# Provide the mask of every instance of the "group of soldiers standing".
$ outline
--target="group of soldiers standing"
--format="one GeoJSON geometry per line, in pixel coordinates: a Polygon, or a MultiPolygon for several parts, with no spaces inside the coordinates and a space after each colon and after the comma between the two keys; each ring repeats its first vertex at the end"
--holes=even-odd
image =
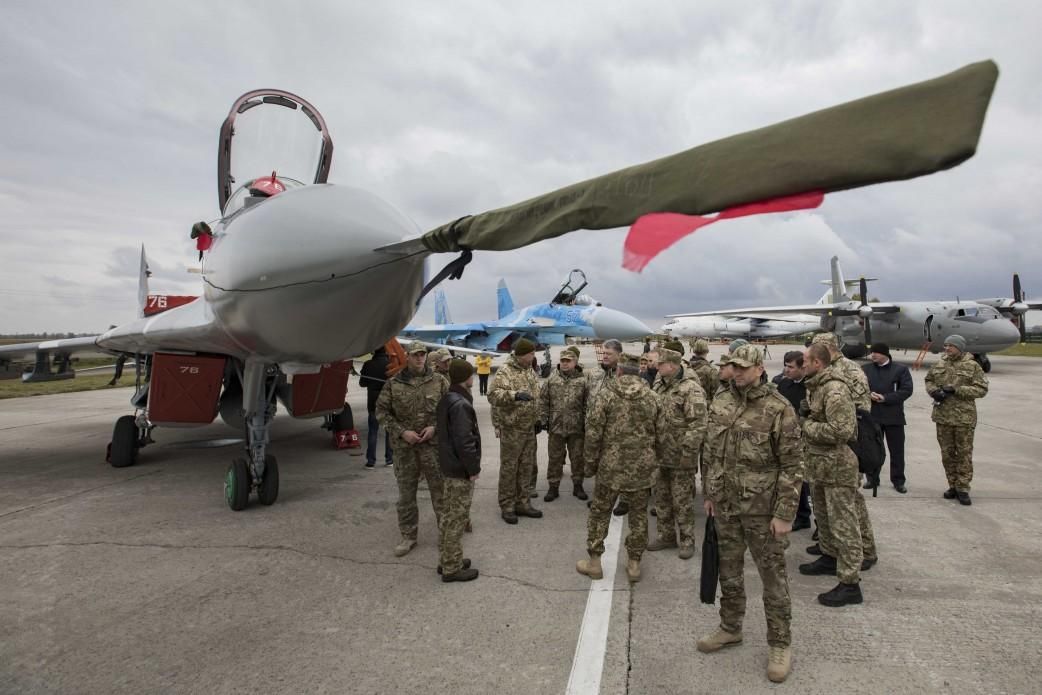
{"type": "MultiPolygon", "coordinates": [[[[500,452],[498,499],[503,522],[544,516],[531,503],[536,476],[536,436],[545,429],[549,434],[546,502],[557,500],[566,457],[570,464],[574,497],[587,500],[583,479],[596,476],[587,523],[587,556],[576,564],[577,571],[596,580],[603,577],[601,560],[612,512],[628,515],[626,574],[631,582],[640,581],[642,553],[675,548],[683,560],[695,555],[695,479],[702,473],[705,514],[714,518],[719,548],[720,628],[696,642],[698,650],[707,654],[741,642],[746,603],[743,564],[748,549],[761,577],[769,645],[767,675],[774,682],[784,681],[791,669],[791,607],[785,558],[804,478],[810,483],[819,541],[806,550],[818,558],[799,567],[803,575],[837,575],[838,585],[817,597],[821,604],[834,607],[861,603],[860,573],[874,565],[878,557],[871,523],[862,493],[857,457],[848,445],[858,433],[858,411],[870,411],[870,392],[863,370],[841,354],[834,334],[818,334],[805,353],[806,398],[797,409],[764,378],[763,354],[758,347],[736,340],[715,368],[707,359],[708,343],[696,340],[692,361],[684,363],[684,347],[676,340],[641,356],[626,354],[616,339],[604,342],[598,367],[587,375],[579,364],[579,348],[566,347],[550,377],[542,381],[531,368],[536,345],[522,338],[492,380],[487,393],[500,452]],[[648,543],[649,503],[653,493],[658,535],[648,543]]],[[[442,550],[443,581],[463,580],[471,565],[458,548],[460,534],[469,523],[470,495],[460,493],[467,510],[446,513],[435,438],[435,416],[450,382],[425,364],[426,349],[421,343],[409,344],[407,368],[389,381],[378,402],[377,415],[395,443],[400,539],[395,555],[406,555],[417,543],[416,490],[421,476],[426,479],[442,536],[449,535],[451,548],[442,550]]],[[[950,486],[945,498],[968,496],[973,429],[965,430],[974,399],[986,393],[987,385],[964,358],[950,354],[927,376],[927,387],[936,402],[952,397],[953,405],[936,420],[950,486]]]]}

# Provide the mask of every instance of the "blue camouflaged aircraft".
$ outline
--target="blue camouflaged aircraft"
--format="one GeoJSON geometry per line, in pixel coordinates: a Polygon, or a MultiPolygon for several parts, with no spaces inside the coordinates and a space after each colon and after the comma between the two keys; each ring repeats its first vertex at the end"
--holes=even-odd
{"type": "Polygon", "coordinates": [[[549,303],[535,304],[515,310],[512,298],[504,280],[500,279],[497,291],[498,318],[493,321],[474,323],[452,323],[444,293],[440,289],[435,291],[435,324],[426,326],[408,325],[399,335],[399,340],[418,340],[433,346],[443,346],[468,352],[495,353],[509,352],[517,339],[525,337],[542,347],[566,344],[566,338],[634,340],[650,334],[651,330],[639,320],[623,312],[604,307],[587,295],[581,293],[588,283],[582,270],[574,269],[570,274],[560,290],[549,303]]]}

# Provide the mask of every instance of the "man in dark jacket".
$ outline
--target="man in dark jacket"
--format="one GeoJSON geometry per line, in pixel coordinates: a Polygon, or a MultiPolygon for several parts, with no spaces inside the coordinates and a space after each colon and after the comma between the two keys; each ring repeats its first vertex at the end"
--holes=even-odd
{"type": "Polygon", "coordinates": [[[468,523],[474,483],[480,474],[481,440],[471,393],[474,369],[466,360],[452,359],[448,371],[451,386],[437,405],[438,460],[444,479],[443,509],[440,519],[440,571],[443,582],[468,581],[477,578],[479,572],[462,553],[461,539],[468,523]]]}
{"type": "MultiPolygon", "coordinates": [[[[906,421],[902,404],[913,394],[913,382],[908,368],[892,361],[888,346],[883,343],[874,343],[871,348],[869,356],[871,364],[862,366],[870,386],[871,412],[874,421],[882,427],[890,457],[890,479],[896,491],[903,494],[907,492],[906,484],[904,450],[906,421]]],[[[870,488],[878,485],[878,480],[868,480],[863,487],[870,488]]]]}
{"type": "MultiPolygon", "coordinates": [[[[375,350],[371,358],[363,364],[358,386],[367,389],[367,400],[368,424],[365,467],[372,469],[375,465],[377,444],[379,437],[379,422],[376,417],[376,404],[387,378],[386,374],[389,363],[389,359],[385,348],[381,346],[375,350]]],[[[390,434],[385,432],[385,465],[392,466],[392,450],[390,442],[390,434]]]]}
{"type": "MultiPolygon", "coordinates": [[[[772,381],[777,385],[778,392],[790,402],[795,412],[799,413],[801,402],[806,398],[806,391],[803,353],[799,351],[788,351],[783,358],[783,372],[775,377],[772,381]]],[[[811,510],[809,484],[804,480],[801,489],[797,512],[792,529],[794,531],[810,528],[811,510]]]]}

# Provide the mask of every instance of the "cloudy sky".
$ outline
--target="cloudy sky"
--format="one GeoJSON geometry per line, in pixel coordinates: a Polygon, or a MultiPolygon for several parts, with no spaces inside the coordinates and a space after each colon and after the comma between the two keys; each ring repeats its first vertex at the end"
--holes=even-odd
{"type": "MultiPolygon", "coordinates": [[[[1035,2],[811,2],[521,3],[510,9],[491,3],[197,2],[20,2],[5,2],[0,32],[0,164],[0,239],[4,260],[0,286],[0,331],[98,331],[134,315],[138,245],[147,244],[155,290],[197,294],[190,224],[217,216],[215,157],[218,129],[234,98],[251,89],[274,86],[300,94],[323,112],[336,145],[331,181],[365,188],[385,198],[426,229],[466,214],[508,204],[576,181],[830,105],[945,73],[976,60],[994,58],[1002,70],[977,156],[954,170],[918,180],[830,195],[819,210],[723,222],[686,239],[635,275],[620,266],[624,231],[581,232],[514,252],[478,254],[462,280],[445,284],[454,320],[478,320],[494,315],[496,280],[505,276],[518,304],[547,300],[573,266],[585,269],[597,299],[659,325],[662,314],[754,304],[802,303],[818,299],[831,255],[840,255],[846,274],[880,277],[871,293],[885,300],[1009,296],[1012,272],[1019,271],[1030,296],[1042,296],[1042,128],[1042,47],[1037,37],[1042,5],[1035,2]]],[[[417,320],[430,321],[433,310],[425,305],[417,320]]]]}

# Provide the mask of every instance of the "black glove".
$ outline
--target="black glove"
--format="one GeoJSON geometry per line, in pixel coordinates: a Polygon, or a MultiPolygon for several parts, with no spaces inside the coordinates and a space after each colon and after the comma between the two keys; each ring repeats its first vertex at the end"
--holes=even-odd
{"type": "Polygon", "coordinates": [[[949,395],[951,395],[955,393],[955,387],[953,386],[943,386],[942,389],[943,392],[949,395]]]}
{"type": "Polygon", "coordinates": [[[948,398],[949,394],[948,392],[942,389],[939,389],[930,394],[934,400],[936,405],[940,405],[948,398]]]}
{"type": "Polygon", "coordinates": [[[515,394],[514,401],[527,402],[534,400],[528,392],[520,391],[515,394]]]}
{"type": "Polygon", "coordinates": [[[799,416],[804,418],[809,417],[811,412],[810,408],[808,404],[801,403],[798,412],[799,416]]]}
{"type": "Polygon", "coordinates": [[[536,422],[534,425],[534,431],[537,436],[539,434],[545,429],[544,426],[541,422],[536,422]]]}

